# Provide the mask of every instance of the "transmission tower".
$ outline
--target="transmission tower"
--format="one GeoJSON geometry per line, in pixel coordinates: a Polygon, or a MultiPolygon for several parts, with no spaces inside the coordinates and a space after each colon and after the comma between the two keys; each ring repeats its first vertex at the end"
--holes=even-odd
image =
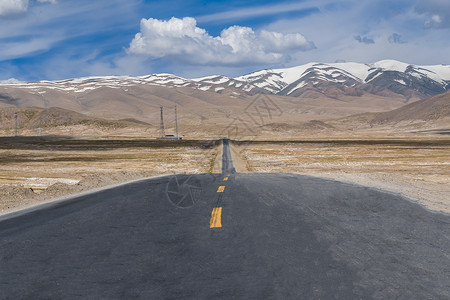
{"type": "Polygon", "coordinates": [[[163,119],[163,108],[161,105],[160,109],[161,113],[160,130],[161,138],[165,138],[164,120],[163,119]]]}
{"type": "Polygon", "coordinates": [[[177,112],[177,107],[175,104],[175,117],[176,133],[176,138],[178,141],[179,136],[178,138],[178,127],[177,112]]]}

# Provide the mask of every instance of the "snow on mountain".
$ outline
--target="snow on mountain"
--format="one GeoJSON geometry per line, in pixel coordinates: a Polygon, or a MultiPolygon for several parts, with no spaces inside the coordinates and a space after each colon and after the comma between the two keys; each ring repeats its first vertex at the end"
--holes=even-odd
{"type": "Polygon", "coordinates": [[[251,95],[259,93],[273,94],[296,97],[301,96],[305,91],[314,90],[320,93],[327,93],[329,89],[340,90],[343,94],[350,93],[357,94],[363,92],[384,95],[390,92],[405,96],[407,98],[414,96],[422,97],[434,95],[450,91],[450,65],[420,66],[412,65],[392,60],[384,60],[371,64],[351,63],[311,63],[294,67],[279,69],[268,69],[255,72],[234,78],[218,75],[213,75],[192,79],[187,79],[171,74],[154,74],[142,76],[100,76],[79,78],[56,81],[22,82],[12,81],[0,82],[0,86],[30,89],[38,93],[44,93],[46,88],[71,93],[83,93],[102,88],[124,88],[137,85],[150,85],[174,88],[191,88],[200,90],[237,96],[242,95],[251,95]]]}
{"type": "Polygon", "coordinates": [[[406,71],[409,65],[408,64],[393,60],[384,60],[368,65],[371,66],[373,68],[379,69],[387,71],[391,71],[404,72],[406,71]]]}
{"type": "Polygon", "coordinates": [[[192,80],[196,82],[204,82],[216,84],[221,84],[229,82],[232,78],[220,75],[212,75],[204,77],[193,79],[192,80]]]}
{"type": "Polygon", "coordinates": [[[305,65],[283,69],[268,69],[259,71],[238,77],[236,79],[253,84],[260,88],[264,89],[270,93],[276,94],[284,88],[297,80],[304,74],[306,70],[314,65],[314,63],[305,65]]]}
{"type": "Polygon", "coordinates": [[[0,85],[5,84],[18,84],[22,82],[14,78],[10,78],[6,80],[0,80],[0,85]]]}
{"type": "Polygon", "coordinates": [[[221,75],[211,75],[205,77],[197,78],[190,80],[193,82],[199,86],[200,86],[200,89],[204,89],[213,91],[221,93],[226,89],[232,89],[236,92],[235,90],[242,90],[246,93],[250,93],[252,91],[257,92],[261,92],[257,85],[248,83],[248,82],[241,80],[237,78],[232,78],[221,75]],[[206,89],[207,84],[211,88],[206,89]]]}
{"type": "Polygon", "coordinates": [[[364,82],[364,81],[368,76],[370,73],[370,66],[368,69],[368,65],[365,64],[348,62],[349,63],[340,63],[328,64],[331,66],[337,69],[343,70],[357,78],[360,82],[364,82]]]}
{"type": "Polygon", "coordinates": [[[450,89],[450,66],[446,65],[426,66],[415,66],[393,60],[384,60],[371,64],[349,63],[334,63],[330,64],[318,63],[312,63],[291,68],[279,69],[271,69],[254,72],[237,78],[262,88],[269,93],[296,97],[302,95],[305,91],[314,89],[322,93],[331,88],[341,89],[343,93],[350,93],[357,94],[363,91],[383,95],[388,91],[402,95],[408,98],[412,96],[424,97],[446,92],[450,89]]]}
{"type": "MultiPolygon", "coordinates": [[[[87,77],[55,81],[44,81],[21,83],[14,84],[14,87],[24,88],[33,90],[40,89],[52,89],[67,92],[72,92],[79,93],[105,87],[114,89],[133,86],[136,85],[150,85],[170,87],[179,87],[190,86],[194,83],[191,80],[170,74],[151,74],[153,75],[139,76],[135,77],[129,76],[103,76],[87,77]]],[[[200,88],[200,86],[194,86],[192,87],[200,88]]]]}

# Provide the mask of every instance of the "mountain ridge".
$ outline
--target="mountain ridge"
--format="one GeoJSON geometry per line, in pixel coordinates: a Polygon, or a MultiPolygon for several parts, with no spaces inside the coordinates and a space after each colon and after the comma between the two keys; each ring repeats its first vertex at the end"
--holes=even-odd
{"type": "Polygon", "coordinates": [[[52,81],[22,82],[7,82],[0,85],[0,87],[13,87],[30,89],[43,94],[49,89],[57,90],[70,93],[86,93],[102,87],[115,88],[124,88],[136,85],[150,85],[176,88],[183,87],[222,94],[232,97],[244,97],[259,94],[269,94],[293,97],[299,97],[309,92],[314,91],[331,97],[341,95],[360,96],[367,93],[385,97],[394,94],[405,98],[406,102],[413,98],[421,99],[431,96],[444,93],[450,90],[450,65],[440,65],[422,66],[409,64],[393,60],[385,60],[370,64],[366,64],[350,62],[342,63],[310,63],[289,68],[271,69],[266,69],[233,78],[222,75],[210,75],[198,78],[188,79],[176,75],[165,73],[153,74],[141,76],[94,76],[52,81]]]}

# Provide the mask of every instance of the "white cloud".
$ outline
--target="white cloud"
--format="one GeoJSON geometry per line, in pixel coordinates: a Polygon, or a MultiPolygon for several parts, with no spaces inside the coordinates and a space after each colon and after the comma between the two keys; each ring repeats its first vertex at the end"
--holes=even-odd
{"type": "MultiPolygon", "coordinates": [[[[312,7],[316,7],[317,1],[312,0],[298,2],[292,2],[275,4],[269,5],[255,6],[247,8],[236,9],[228,11],[215,13],[207,15],[200,16],[196,19],[200,22],[214,22],[232,20],[242,19],[254,17],[258,17],[277,14],[289,12],[291,13],[296,11],[300,11],[308,9],[312,7]]],[[[327,1],[323,4],[326,4],[330,1],[327,1]]]]}
{"type": "Polygon", "coordinates": [[[446,28],[450,28],[450,2],[447,0],[419,0],[415,8],[418,13],[424,15],[428,18],[424,23],[424,27],[428,29],[446,28]]]}
{"type": "Polygon", "coordinates": [[[25,12],[28,8],[28,0],[1,0],[0,3],[0,17],[6,17],[20,14],[25,12]]]}
{"type": "MultiPolygon", "coordinates": [[[[29,4],[29,0],[0,0],[0,17],[9,17],[19,15],[25,13],[28,9],[29,4]]],[[[58,0],[37,0],[38,2],[43,3],[47,3],[56,4],[58,0]]]]}
{"type": "Polygon", "coordinates": [[[441,16],[436,14],[434,15],[432,15],[431,18],[424,23],[425,28],[438,28],[442,26],[443,21],[441,16]]]}
{"type": "Polygon", "coordinates": [[[51,46],[53,44],[58,40],[58,37],[45,37],[43,38],[34,38],[28,41],[23,42],[19,42],[1,43],[4,48],[4,50],[0,52],[0,60],[15,59],[13,58],[21,57],[35,53],[38,53],[43,51],[47,51],[51,46]]]}
{"type": "Polygon", "coordinates": [[[220,36],[215,37],[211,36],[203,29],[198,27],[195,19],[188,17],[181,19],[175,17],[167,21],[163,21],[151,18],[141,20],[141,30],[130,43],[129,53],[145,55],[154,58],[168,58],[176,61],[194,65],[238,65],[271,64],[286,61],[289,57],[290,52],[307,51],[315,48],[314,44],[298,33],[287,34],[265,31],[255,32],[252,28],[237,26],[230,27],[222,31],[220,36]]]}

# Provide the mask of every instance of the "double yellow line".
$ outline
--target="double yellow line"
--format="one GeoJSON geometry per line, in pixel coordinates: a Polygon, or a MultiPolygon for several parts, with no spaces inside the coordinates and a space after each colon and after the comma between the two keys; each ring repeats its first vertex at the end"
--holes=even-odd
{"type": "MultiPolygon", "coordinates": [[[[222,207],[216,206],[218,207],[214,207],[211,214],[210,224],[210,228],[218,228],[222,227],[221,221],[222,207]]],[[[223,193],[225,189],[225,186],[219,186],[217,192],[218,193],[223,193]]],[[[223,181],[228,181],[228,176],[223,179],[223,181]]],[[[220,204],[219,202],[218,205],[220,204]]]]}
{"type": "Polygon", "coordinates": [[[222,207],[214,207],[211,216],[210,224],[210,228],[217,228],[222,227],[221,220],[222,207]]]}

